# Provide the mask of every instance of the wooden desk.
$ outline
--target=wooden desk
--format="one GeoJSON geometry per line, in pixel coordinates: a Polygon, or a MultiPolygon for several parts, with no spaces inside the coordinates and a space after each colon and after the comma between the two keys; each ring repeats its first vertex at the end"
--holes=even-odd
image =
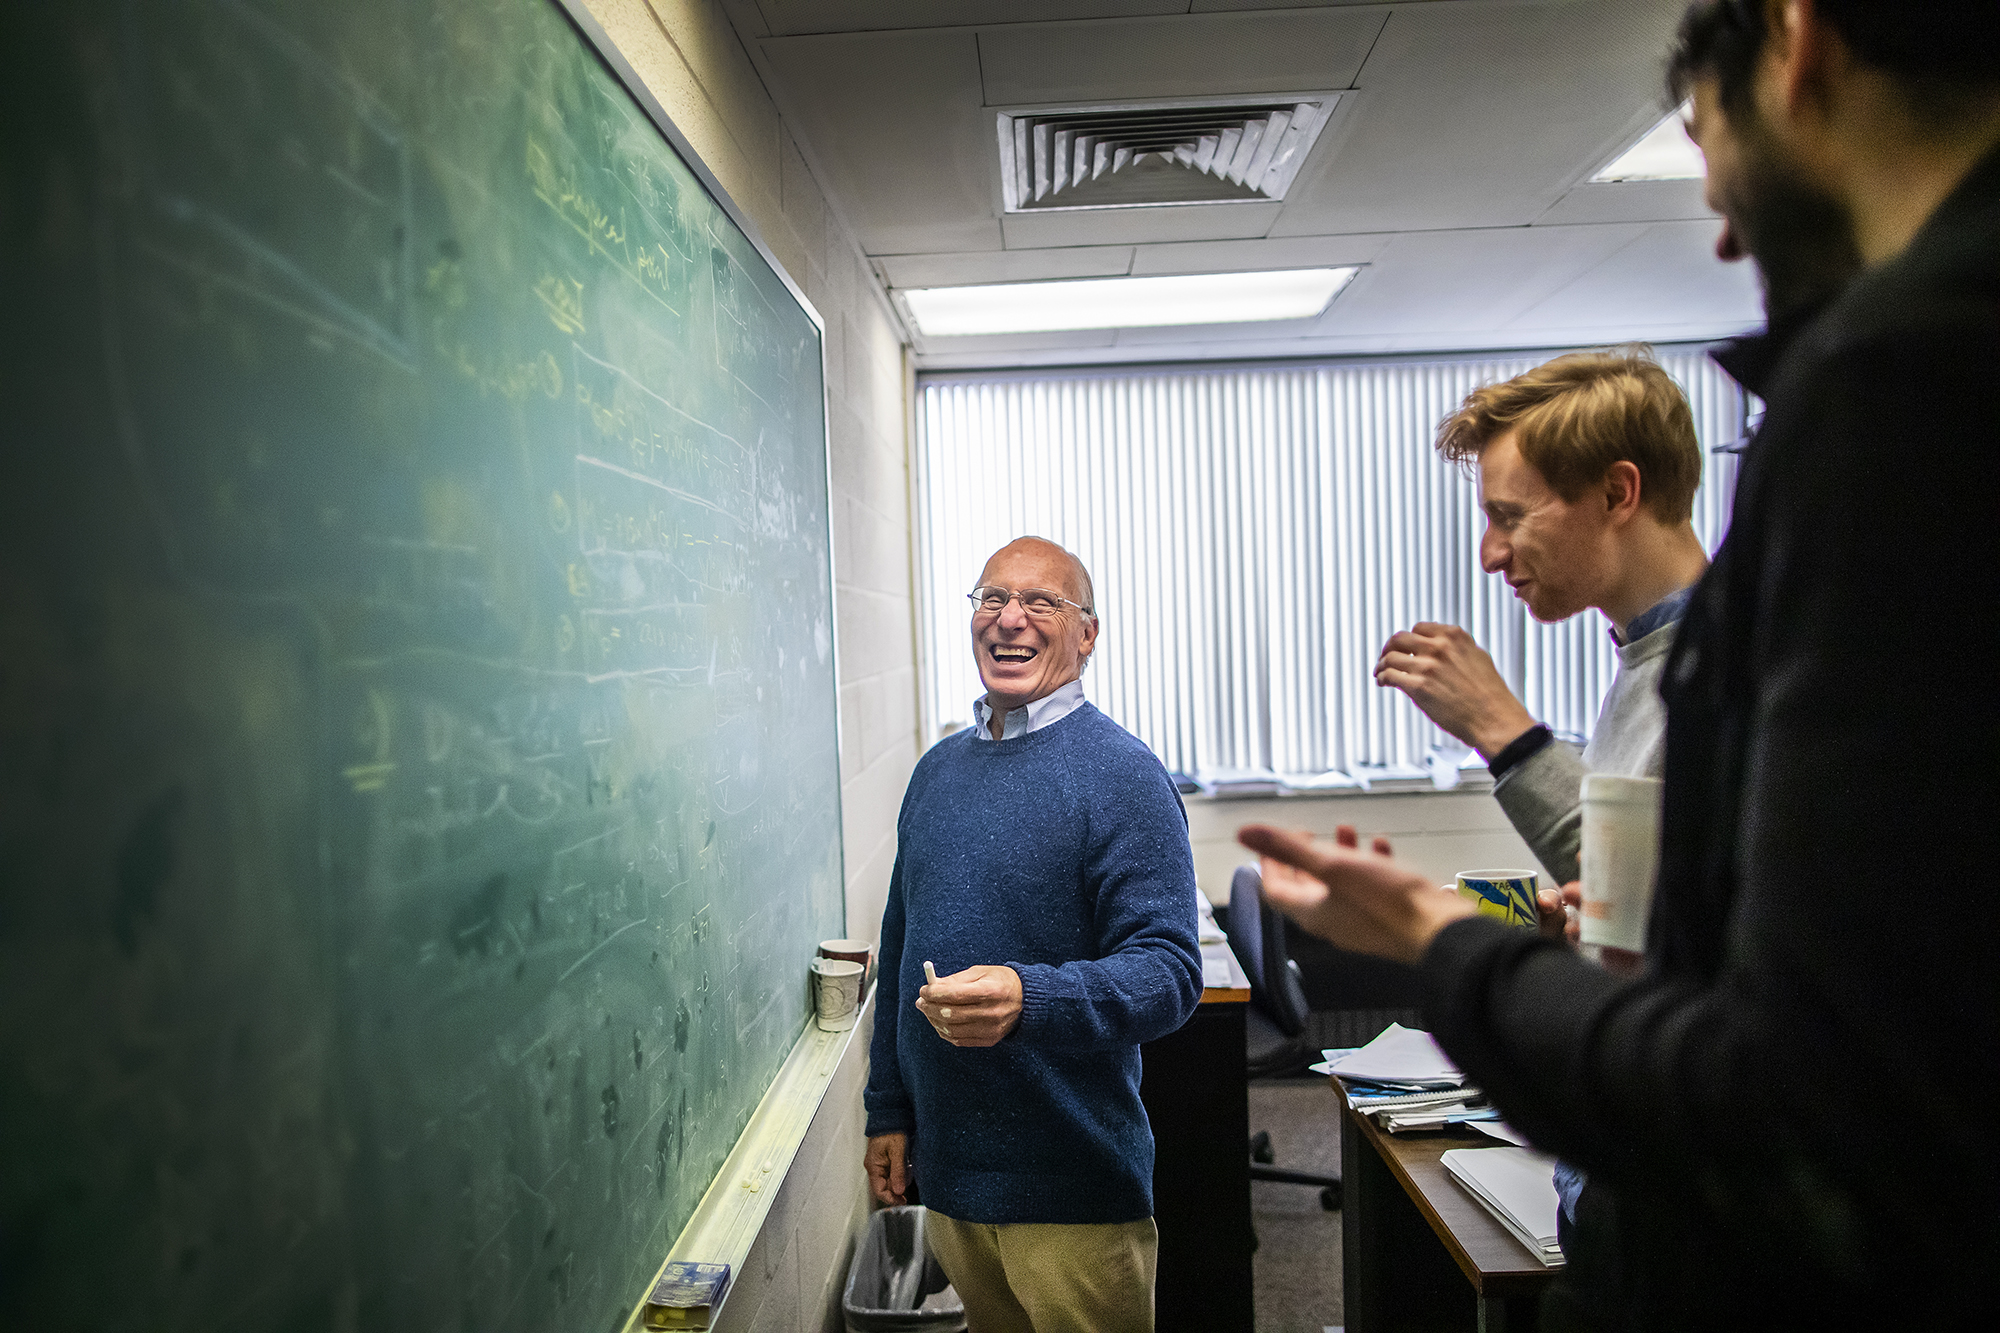
{"type": "Polygon", "coordinates": [[[1343,1236],[1345,1327],[1351,1333],[1478,1329],[1482,1333],[1517,1333],[1535,1328],[1540,1294],[1558,1270],[1545,1267],[1474,1198],[1448,1176],[1439,1159],[1452,1148],[1497,1146],[1495,1140],[1469,1129],[1389,1136],[1348,1104],[1337,1080],[1331,1080],[1345,1112],[1342,1141],[1344,1187],[1343,1236]]]}
{"type": "Polygon", "coordinates": [[[1205,988],[1200,1004],[1205,1005],[1221,1003],[1247,1005],[1251,997],[1251,985],[1226,941],[1200,944],[1205,974],[1227,969],[1228,982],[1224,985],[1210,985],[1205,988]]]}
{"type": "Polygon", "coordinates": [[[1226,944],[1203,945],[1204,962],[1226,960],[1232,985],[1207,988],[1194,1016],[1181,1030],[1143,1046],[1142,1097],[1157,1143],[1154,1182],[1155,1218],[1160,1232],[1156,1302],[1157,1333],[1199,1330],[1253,1331],[1252,1253],[1254,1249],[1248,1171],[1249,1131],[1245,1066],[1245,1024],[1250,988],[1226,944]]]}

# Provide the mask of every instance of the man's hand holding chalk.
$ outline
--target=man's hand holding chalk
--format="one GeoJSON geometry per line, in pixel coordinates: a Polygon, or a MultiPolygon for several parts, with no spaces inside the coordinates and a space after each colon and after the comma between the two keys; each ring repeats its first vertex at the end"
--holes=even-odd
{"type": "Polygon", "coordinates": [[[928,983],[920,990],[916,1006],[942,1038],[958,1047],[990,1047],[1006,1037],[1019,1022],[1023,992],[1018,974],[1006,966],[980,965],[940,978],[931,961],[924,964],[928,983]]]}

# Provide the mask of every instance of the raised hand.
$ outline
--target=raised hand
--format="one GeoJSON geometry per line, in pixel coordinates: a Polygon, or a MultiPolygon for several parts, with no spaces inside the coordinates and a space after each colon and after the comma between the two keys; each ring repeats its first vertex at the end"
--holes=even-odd
{"type": "Polygon", "coordinates": [[[1410,629],[1393,635],[1384,646],[1373,673],[1377,684],[1401,690],[1438,726],[1489,759],[1535,725],[1535,720],[1508,688],[1488,654],[1461,627],[1421,621],[1410,629]]]}
{"type": "Polygon", "coordinates": [[[1451,921],[1473,914],[1473,907],[1454,893],[1442,892],[1426,878],[1395,862],[1386,839],[1375,838],[1369,851],[1361,851],[1355,829],[1343,825],[1330,845],[1304,833],[1251,824],[1239,830],[1238,842],[1265,858],[1264,892],[1269,901],[1306,930],[1344,948],[1415,965],[1438,931],[1451,921]]]}

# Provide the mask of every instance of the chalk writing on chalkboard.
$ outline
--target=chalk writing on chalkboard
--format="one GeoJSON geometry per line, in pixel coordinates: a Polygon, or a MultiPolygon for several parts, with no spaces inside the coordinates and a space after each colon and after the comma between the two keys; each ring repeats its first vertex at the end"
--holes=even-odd
{"type": "Polygon", "coordinates": [[[0,462],[0,616],[9,646],[1,740],[0,1103],[19,1167],[0,1202],[11,1258],[0,1323],[63,1327],[108,1271],[147,1293],[149,1322],[168,1330],[237,1326],[609,1328],[629,1312],[808,1019],[803,959],[844,930],[821,342],[815,319],[559,7],[546,0],[86,0],[11,14],[0,60],[31,111],[5,126],[30,235],[68,237],[9,283],[47,324],[7,370],[18,440],[0,462]]]}

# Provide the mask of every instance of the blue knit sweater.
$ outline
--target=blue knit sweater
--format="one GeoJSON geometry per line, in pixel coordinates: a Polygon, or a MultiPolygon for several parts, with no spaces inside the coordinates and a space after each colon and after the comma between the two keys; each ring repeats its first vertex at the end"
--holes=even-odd
{"type": "Polygon", "coordinates": [[[1195,887],[1185,814],[1162,765],[1139,741],[1087,703],[1056,724],[997,743],[964,731],[933,747],[916,766],[898,819],[898,851],[882,927],[876,1021],[866,1102],[868,1134],[908,1131],[923,1202],[952,1217],[978,1223],[1114,1223],[1151,1216],[1154,1140],[1139,1097],[1140,1043],[1175,1031],[1193,1014],[1203,983],[1196,938],[1195,887]],[[944,976],[977,964],[1006,964],[1022,979],[1023,1007],[1018,1027],[993,1048],[959,1049],[941,1039],[914,1006],[926,959],[944,976]]]}

